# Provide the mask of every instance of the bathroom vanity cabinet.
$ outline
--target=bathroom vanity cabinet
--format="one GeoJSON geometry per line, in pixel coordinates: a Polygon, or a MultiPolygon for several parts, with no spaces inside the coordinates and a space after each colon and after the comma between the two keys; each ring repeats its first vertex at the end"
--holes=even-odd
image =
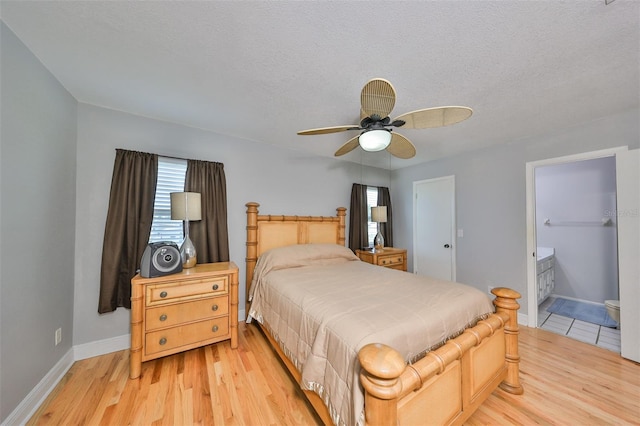
{"type": "Polygon", "coordinates": [[[537,277],[536,284],[537,304],[539,305],[553,293],[555,286],[554,266],[555,264],[555,250],[552,248],[542,247],[538,247],[537,252],[537,263],[536,267],[537,277]]]}

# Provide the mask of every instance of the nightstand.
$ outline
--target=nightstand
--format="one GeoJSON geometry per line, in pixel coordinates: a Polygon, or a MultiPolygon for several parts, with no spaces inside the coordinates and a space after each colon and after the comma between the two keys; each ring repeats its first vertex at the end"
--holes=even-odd
{"type": "Polygon", "coordinates": [[[238,267],[232,262],[216,262],[218,263],[200,264],[179,273],[153,278],[144,278],[138,274],[132,279],[131,314],[130,378],[134,379],[140,376],[142,362],[225,340],[230,340],[232,349],[238,347],[238,267]]]}
{"type": "Polygon", "coordinates": [[[363,261],[372,264],[399,270],[407,271],[407,250],[389,247],[385,247],[382,251],[366,250],[356,250],[357,256],[363,261]]]}

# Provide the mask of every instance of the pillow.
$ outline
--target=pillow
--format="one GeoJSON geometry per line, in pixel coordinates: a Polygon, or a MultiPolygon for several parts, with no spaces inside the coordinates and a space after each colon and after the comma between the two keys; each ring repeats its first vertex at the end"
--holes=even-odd
{"type": "Polygon", "coordinates": [[[280,247],[269,250],[260,255],[257,261],[252,278],[251,291],[249,298],[251,300],[254,293],[260,284],[261,279],[269,272],[288,268],[294,268],[313,265],[329,265],[333,264],[360,260],[349,248],[336,244],[299,244],[280,247]]]}
{"type": "Polygon", "coordinates": [[[314,264],[323,264],[332,263],[337,260],[359,260],[359,258],[347,247],[336,244],[299,244],[275,248],[267,251],[260,256],[263,261],[272,264],[273,268],[281,269],[287,267],[291,267],[306,266],[314,264]]]}

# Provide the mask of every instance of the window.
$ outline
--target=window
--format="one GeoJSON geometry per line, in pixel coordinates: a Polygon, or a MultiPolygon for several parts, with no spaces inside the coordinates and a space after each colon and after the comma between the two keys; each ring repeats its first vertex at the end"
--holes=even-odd
{"type": "Polygon", "coordinates": [[[187,164],[187,160],[176,159],[158,156],[158,170],[157,183],[154,206],[154,214],[149,242],[172,241],[179,245],[183,242],[183,221],[171,220],[171,215],[170,192],[184,192],[185,179],[187,164]]]}
{"type": "Polygon", "coordinates": [[[367,186],[367,210],[368,224],[367,228],[368,234],[368,241],[369,247],[374,247],[374,240],[377,233],[377,228],[378,224],[371,221],[371,207],[374,207],[378,205],[377,201],[378,197],[378,191],[377,187],[367,186]]]}

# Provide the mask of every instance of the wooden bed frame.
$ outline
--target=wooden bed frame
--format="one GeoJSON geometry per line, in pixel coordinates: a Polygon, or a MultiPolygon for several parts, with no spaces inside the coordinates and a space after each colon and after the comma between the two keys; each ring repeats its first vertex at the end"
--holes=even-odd
{"type": "MultiPolygon", "coordinates": [[[[518,328],[517,315],[519,293],[507,288],[494,288],[496,313],[479,323],[411,365],[407,365],[400,354],[386,345],[373,344],[363,347],[358,355],[362,370],[360,379],[365,392],[365,419],[367,425],[438,424],[462,424],[498,386],[509,393],[522,395],[523,391],[519,378],[518,328]]],[[[345,244],[345,226],[346,208],[338,207],[336,216],[289,216],[259,215],[257,202],[246,203],[247,210],[246,273],[246,287],[248,295],[258,255],[269,249],[293,244],[324,243],[345,244]]],[[[302,390],[325,424],[333,424],[329,412],[319,396],[312,391],[302,390]]],[[[297,382],[301,383],[301,375],[269,333],[256,322],[297,382]]]]}

